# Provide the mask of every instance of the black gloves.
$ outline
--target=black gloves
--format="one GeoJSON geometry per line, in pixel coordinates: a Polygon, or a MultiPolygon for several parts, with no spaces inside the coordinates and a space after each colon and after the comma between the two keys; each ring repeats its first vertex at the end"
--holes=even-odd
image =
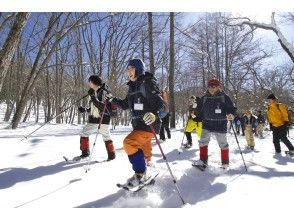
{"type": "Polygon", "coordinates": [[[284,126],[287,128],[285,129],[289,129],[290,126],[289,121],[285,121],[284,124],[284,126]]]}
{"type": "Polygon", "coordinates": [[[270,129],[272,132],[273,128],[273,127],[271,123],[268,125],[270,125],[270,129]]]}
{"type": "Polygon", "coordinates": [[[78,109],[79,112],[82,113],[86,112],[86,109],[84,107],[80,106],[78,109]]]}
{"type": "Polygon", "coordinates": [[[95,90],[91,88],[91,89],[88,90],[88,95],[90,96],[94,96],[95,94],[95,90]]]}

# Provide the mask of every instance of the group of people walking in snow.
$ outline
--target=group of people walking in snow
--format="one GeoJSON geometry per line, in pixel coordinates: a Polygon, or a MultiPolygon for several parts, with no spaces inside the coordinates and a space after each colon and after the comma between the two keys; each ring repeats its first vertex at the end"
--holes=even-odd
{"type": "MultiPolygon", "coordinates": [[[[90,156],[89,143],[89,136],[97,131],[98,125],[100,123],[99,130],[105,143],[108,160],[113,160],[116,156],[114,146],[109,129],[112,105],[115,105],[124,110],[128,109],[131,113],[131,120],[133,131],[124,138],[123,146],[135,174],[127,181],[129,185],[137,185],[146,175],[147,166],[152,164],[152,148],[151,141],[154,137],[155,133],[160,135],[160,141],[166,141],[165,132],[167,133],[167,138],[171,139],[171,133],[169,127],[169,118],[168,91],[166,87],[162,92],[158,86],[155,78],[153,74],[145,71],[145,65],[141,59],[131,59],[127,65],[128,87],[128,91],[125,98],[114,97],[100,77],[96,74],[89,77],[88,105],[79,107],[81,113],[88,112],[88,122],[84,127],[80,136],[80,141],[81,159],[90,156]]],[[[236,133],[245,135],[249,149],[253,150],[255,146],[254,137],[255,131],[258,136],[262,138],[265,125],[265,118],[259,110],[256,118],[249,109],[243,114],[237,114],[236,109],[230,97],[221,90],[221,82],[217,79],[213,78],[208,81],[206,93],[201,98],[193,95],[189,98],[189,116],[184,131],[187,141],[183,147],[189,148],[193,145],[191,133],[195,130],[199,140],[199,149],[200,151],[199,160],[195,161],[195,164],[204,168],[208,165],[208,148],[211,136],[214,135],[220,148],[221,162],[224,168],[229,166],[229,145],[227,140],[228,122],[236,127],[236,133]]],[[[280,140],[284,143],[292,154],[294,154],[294,148],[287,136],[287,131],[290,124],[289,119],[288,112],[285,105],[278,102],[277,98],[271,93],[267,98],[269,101],[267,116],[270,127],[273,133],[273,141],[276,153],[281,153],[280,140]]]]}

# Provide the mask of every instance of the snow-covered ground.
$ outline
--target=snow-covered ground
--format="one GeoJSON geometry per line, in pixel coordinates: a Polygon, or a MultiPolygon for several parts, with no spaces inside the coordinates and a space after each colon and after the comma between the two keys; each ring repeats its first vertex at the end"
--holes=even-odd
{"type": "MultiPolygon", "coordinates": [[[[83,125],[60,125],[50,124],[45,126],[29,138],[21,141],[23,137],[41,125],[23,124],[16,130],[7,129],[8,124],[0,122],[0,207],[56,208],[65,207],[183,207],[181,201],[178,196],[164,160],[163,160],[158,147],[153,140],[153,153],[154,169],[160,172],[155,185],[149,186],[137,193],[130,193],[116,187],[116,183],[123,182],[133,174],[129,161],[122,147],[124,137],[130,132],[131,128],[118,127],[112,134],[116,150],[117,158],[111,162],[91,164],[91,170],[86,174],[84,167],[86,162],[78,164],[68,164],[63,161],[63,156],[73,157],[79,154],[79,134],[83,125]]],[[[228,134],[231,162],[229,171],[225,172],[219,170],[220,151],[214,138],[209,145],[209,162],[212,167],[209,171],[202,172],[191,166],[191,161],[199,158],[196,134],[193,134],[194,147],[179,154],[178,150],[183,136],[182,130],[173,130],[171,139],[161,145],[166,155],[183,197],[188,204],[184,207],[191,208],[199,213],[219,214],[211,212],[217,207],[220,211],[230,209],[240,213],[247,209],[251,212],[266,213],[273,211],[285,212],[285,210],[293,210],[294,186],[294,159],[287,156],[274,154],[274,149],[269,131],[265,139],[256,139],[256,151],[243,154],[248,170],[245,174],[244,165],[233,134],[228,134]]],[[[106,150],[101,136],[99,134],[93,154],[93,159],[103,161],[106,157],[106,150]]],[[[241,148],[244,149],[245,143],[245,137],[238,136],[241,148]]],[[[96,135],[91,135],[91,147],[96,135]]],[[[291,130],[290,136],[294,138],[294,130],[291,130]]],[[[287,149],[282,143],[282,149],[287,149]]]]}

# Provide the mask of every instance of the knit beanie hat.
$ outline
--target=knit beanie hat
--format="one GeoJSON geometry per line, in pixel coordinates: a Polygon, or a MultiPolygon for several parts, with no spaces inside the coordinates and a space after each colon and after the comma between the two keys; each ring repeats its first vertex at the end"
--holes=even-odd
{"type": "Polygon", "coordinates": [[[267,99],[271,99],[276,100],[277,99],[274,94],[269,94],[271,95],[268,95],[267,99]]]}
{"type": "Polygon", "coordinates": [[[131,59],[128,64],[128,66],[130,66],[134,67],[137,71],[138,76],[143,75],[144,75],[145,67],[145,66],[144,62],[140,59],[131,59]]]}
{"type": "Polygon", "coordinates": [[[220,86],[221,83],[220,82],[218,79],[214,78],[215,79],[210,79],[208,82],[208,87],[216,87],[220,86]]]}

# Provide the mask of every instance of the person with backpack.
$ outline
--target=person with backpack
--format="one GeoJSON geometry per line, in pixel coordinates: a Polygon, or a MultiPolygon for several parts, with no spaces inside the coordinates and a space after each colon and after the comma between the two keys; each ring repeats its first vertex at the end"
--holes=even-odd
{"type": "Polygon", "coordinates": [[[191,133],[194,129],[196,133],[199,138],[201,136],[202,128],[202,123],[199,117],[199,115],[197,111],[197,103],[199,102],[200,98],[193,95],[189,98],[189,114],[187,124],[185,128],[185,133],[187,141],[188,142],[184,144],[184,147],[187,148],[187,149],[192,147],[192,138],[191,133]]]}
{"type": "Polygon", "coordinates": [[[89,88],[88,95],[89,95],[88,108],[80,106],[78,109],[80,113],[88,112],[88,123],[84,126],[82,131],[80,135],[80,149],[82,153],[79,157],[82,158],[88,157],[90,155],[89,144],[89,136],[94,133],[98,132],[101,133],[107,152],[108,156],[107,160],[109,161],[115,159],[115,151],[112,139],[110,134],[109,127],[111,115],[111,104],[106,101],[106,96],[105,96],[107,92],[105,91],[107,86],[103,83],[101,78],[97,75],[92,75],[88,78],[90,90],[89,88]],[[105,113],[102,115],[105,103],[107,105],[105,113]],[[99,131],[98,130],[98,126],[100,122],[102,116],[102,122],[99,131]]]}
{"type": "Polygon", "coordinates": [[[131,59],[127,66],[127,72],[129,80],[127,84],[129,88],[126,97],[122,99],[115,97],[110,93],[107,96],[110,102],[114,103],[124,110],[130,109],[131,113],[133,130],[123,141],[123,147],[132,166],[133,171],[135,172],[133,176],[127,180],[126,185],[133,187],[138,185],[146,180],[146,172],[147,168],[146,163],[151,163],[152,151],[151,140],[154,136],[152,132],[151,125],[157,134],[159,133],[161,122],[159,116],[159,112],[164,110],[164,103],[162,98],[154,76],[150,73],[144,71],[145,65],[141,59],[131,59]]]}
{"type": "Polygon", "coordinates": [[[294,155],[294,148],[292,144],[287,137],[287,132],[289,124],[289,120],[288,113],[286,106],[278,101],[274,94],[270,94],[267,98],[269,101],[268,111],[267,113],[268,119],[270,126],[270,130],[272,130],[273,134],[273,141],[276,153],[280,155],[281,151],[280,141],[282,141],[286,146],[289,150],[289,154],[294,155]]]}
{"type": "Polygon", "coordinates": [[[224,92],[220,90],[221,82],[217,79],[212,79],[208,81],[208,89],[205,95],[201,98],[197,107],[197,112],[199,112],[200,117],[202,120],[202,134],[199,141],[200,155],[200,160],[194,162],[192,166],[195,166],[202,170],[206,168],[208,164],[208,145],[210,141],[211,135],[214,134],[220,148],[221,154],[221,159],[222,167],[225,168],[229,166],[229,145],[227,141],[227,124],[228,120],[232,122],[236,109],[233,103],[229,97],[224,92]]]}
{"type": "Polygon", "coordinates": [[[165,131],[166,131],[168,139],[171,139],[171,133],[169,127],[169,120],[170,116],[169,109],[168,96],[168,92],[167,87],[162,91],[161,95],[165,105],[164,111],[160,112],[159,115],[162,121],[162,123],[160,131],[160,142],[164,142],[166,140],[165,135],[165,131]]]}
{"type": "Polygon", "coordinates": [[[251,110],[247,110],[244,116],[245,130],[245,136],[247,144],[247,149],[251,150],[253,151],[255,146],[254,137],[254,133],[253,128],[255,125],[256,121],[256,117],[253,115],[251,110]]]}
{"type": "Polygon", "coordinates": [[[257,118],[257,126],[256,130],[257,136],[261,137],[259,138],[264,138],[263,133],[265,125],[265,118],[262,114],[261,110],[258,110],[257,113],[258,113],[257,118]]]}

